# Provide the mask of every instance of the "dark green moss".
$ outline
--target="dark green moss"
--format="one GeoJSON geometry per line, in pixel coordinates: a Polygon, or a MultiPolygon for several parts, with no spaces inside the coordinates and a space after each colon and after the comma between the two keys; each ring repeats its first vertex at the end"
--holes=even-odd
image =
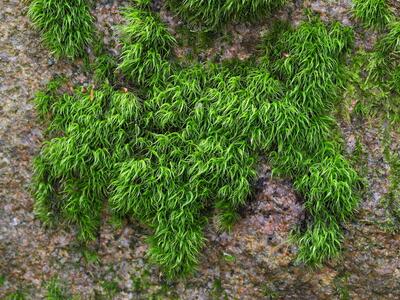
{"type": "Polygon", "coordinates": [[[5,284],[6,280],[6,276],[2,275],[0,275],[0,287],[1,287],[5,284]]]}
{"type": "Polygon", "coordinates": [[[210,293],[210,298],[214,300],[221,299],[225,300],[228,299],[228,296],[222,285],[221,279],[220,278],[216,278],[213,283],[211,292],[210,293]]]}
{"type": "Polygon", "coordinates": [[[263,285],[261,289],[264,297],[267,297],[264,299],[272,300],[279,299],[280,294],[277,290],[273,283],[268,282],[263,285]]]}

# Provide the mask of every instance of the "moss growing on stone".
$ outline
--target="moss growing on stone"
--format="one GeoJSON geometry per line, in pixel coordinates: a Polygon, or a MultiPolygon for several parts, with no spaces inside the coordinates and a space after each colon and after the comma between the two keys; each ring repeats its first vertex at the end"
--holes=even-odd
{"type": "Polygon", "coordinates": [[[28,14],[33,23],[39,30],[44,43],[56,57],[64,57],[72,59],[81,57],[85,54],[85,50],[92,42],[94,33],[93,18],[90,13],[90,10],[86,0],[34,0],[30,2],[28,14]]]}
{"type": "Polygon", "coordinates": [[[215,29],[229,21],[238,20],[236,21],[253,20],[258,17],[267,15],[285,4],[287,0],[244,0],[242,1],[230,0],[168,0],[169,6],[181,16],[191,23],[196,24],[207,29],[215,29]]]}
{"type": "Polygon", "coordinates": [[[356,18],[362,21],[365,26],[368,27],[382,30],[393,20],[394,16],[392,11],[389,5],[389,0],[353,0],[354,6],[353,12],[356,18]]]}
{"type": "Polygon", "coordinates": [[[340,89],[343,84],[343,72],[341,62],[344,53],[352,44],[353,34],[351,30],[336,23],[328,27],[314,19],[303,24],[296,30],[282,35],[272,53],[272,68],[286,84],[286,93],[281,101],[273,103],[274,107],[271,115],[267,118],[271,124],[278,124],[287,130],[276,130],[276,147],[271,155],[275,173],[293,177],[295,188],[305,196],[305,206],[311,217],[306,226],[305,230],[296,235],[300,248],[299,259],[317,265],[328,259],[338,255],[342,237],[341,224],[351,216],[358,204],[358,198],[355,188],[359,181],[359,177],[342,154],[340,140],[336,135],[335,122],[329,114],[338,98],[340,89]]]}
{"type": "Polygon", "coordinates": [[[38,113],[45,119],[49,119],[48,132],[50,138],[44,145],[35,162],[34,191],[36,199],[35,211],[42,220],[49,222],[54,214],[60,214],[79,227],[79,238],[86,241],[96,238],[103,206],[107,204],[115,216],[133,217],[153,229],[153,233],[149,239],[151,260],[159,264],[169,277],[184,276],[196,269],[201,251],[206,242],[203,231],[211,213],[216,213],[220,229],[229,229],[238,218],[238,210],[252,194],[252,187],[256,174],[256,165],[260,157],[266,155],[274,168],[274,173],[293,178],[296,188],[304,197],[309,217],[303,229],[299,230],[296,239],[300,246],[299,259],[310,264],[318,264],[337,255],[340,249],[342,234],[341,226],[353,214],[358,202],[356,191],[358,176],[343,156],[335,122],[330,113],[339,96],[343,81],[341,62],[347,50],[352,44],[352,30],[337,24],[325,25],[317,19],[310,19],[295,30],[282,31],[260,64],[231,62],[217,65],[212,63],[181,66],[173,61],[171,48],[176,43],[159,19],[147,10],[130,9],[125,14],[127,23],[122,29],[123,50],[118,68],[132,84],[140,88],[140,98],[127,89],[118,90],[108,82],[99,87],[79,88],[72,94],[58,93],[56,84],[36,97],[38,113]]]}
{"type": "Polygon", "coordinates": [[[157,16],[149,11],[132,8],[125,11],[124,14],[127,24],[121,27],[121,34],[122,48],[121,61],[118,67],[127,78],[133,82],[143,85],[165,80],[171,73],[171,66],[169,60],[171,49],[176,43],[175,39],[157,16]]]}

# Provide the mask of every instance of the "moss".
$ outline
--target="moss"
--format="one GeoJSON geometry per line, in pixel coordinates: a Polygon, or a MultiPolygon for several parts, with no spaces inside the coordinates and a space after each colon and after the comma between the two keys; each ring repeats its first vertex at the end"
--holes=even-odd
{"type": "Polygon", "coordinates": [[[82,251],[82,255],[84,259],[87,264],[99,264],[100,262],[100,258],[97,252],[94,251],[87,248],[88,247],[83,247],[82,251]]]}
{"type": "Polygon", "coordinates": [[[214,280],[210,294],[210,299],[217,300],[217,299],[221,299],[225,300],[228,299],[228,296],[222,285],[221,279],[219,278],[218,278],[214,280]]]}
{"type": "Polygon", "coordinates": [[[121,35],[122,49],[121,61],[118,68],[128,79],[135,83],[144,84],[150,84],[161,79],[165,79],[170,75],[171,67],[169,60],[171,49],[176,43],[175,39],[165,26],[156,15],[146,10],[141,10],[133,8],[125,11],[124,16],[127,22],[125,25],[120,28],[121,35]]]}
{"type": "Polygon", "coordinates": [[[149,299],[159,300],[164,299],[177,300],[181,298],[177,295],[177,291],[173,288],[173,284],[167,281],[159,282],[153,282],[150,276],[150,272],[144,268],[138,276],[131,277],[132,283],[133,281],[133,286],[132,291],[136,293],[137,297],[149,299]]]}
{"type": "Polygon", "coordinates": [[[236,257],[235,256],[228,253],[226,253],[224,252],[222,256],[224,261],[230,264],[231,264],[235,263],[236,259],[236,257]]]}
{"type": "Polygon", "coordinates": [[[392,21],[388,26],[388,32],[379,38],[376,44],[371,62],[368,68],[373,78],[382,82],[387,80],[388,81],[392,81],[393,72],[397,69],[399,65],[400,49],[400,22],[396,21],[392,21]]]}
{"type": "Polygon", "coordinates": [[[25,293],[21,291],[17,291],[15,292],[14,292],[10,294],[6,295],[5,299],[8,300],[22,300],[26,299],[25,294],[25,293]]]}
{"type": "Polygon", "coordinates": [[[30,2],[28,14],[33,23],[40,31],[43,41],[56,57],[64,57],[72,59],[81,57],[85,54],[85,50],[92,42],[94,34],[94,30],[93,19],[90,13],[89,7],[86,0],[34,0],[30,2]]]}
{"type": "Polygon", "coordinates": [[[351,216],[358,204],[358,196],[356,191],[360,178],[343,155],[340,140],[336,134],[336,125],[330,114],[334,105],[338,100],[340,88],[343,87],[343,67],[341,63],[343,55],[352,44],[352,31],[336,23],[327,27],[318,20],[314,19],[303,24],[294,32],[290,31],[282,35],[271,54],[273,62],[272,67],[280,78],[286,83],[287,90],[282,101],[272,103],[269,116],[270,128],[276,124],[290,130],[275,130],[276,147],[271,156],[274,173],[294,178],[294,187],[305,196],[305,206],[311,217],[304,232],[295,235],[300,246],[299,259],[312,264],[319,264],[338,255],[342,238],[341,224],[351,216]]]}
{"type": "Polygon", "coordinates": [[[264,16],[282,6],[286,3],[286,0],[246,0],[242,1],[228,0],[217,1],[211,0],[168,0],[167,2],[170,8],[186,19],[190,23],[194,24],[208,30],[217,28],[229,21],[234,21],[253,20],[260,16],[264,16]]]}
{"type": "Polygon", "coordinates": [[[388,193],[384,196],[383,203],[388,213],[388,223],[393,232],[398,232],[400,229],[400,192],[399,194],[400,188],[400,156],[395,154],[391,154],[389,164],[390,162],[390,177],[389,175],[390,184],[388,193]]]}
{"type": "MultiPolygon", "coordinates": [[[[389,165],[389,186],[388,191],[382,199],[381,204],[386,213],[386,220],[383,224],[384,228],[390,231],[397,231],[399,227],[400,214],[397,208],[400,204],[397,190],[399,190],[398,155],[391,150],[391,136],[392,132],[398,131],[398,126],[400,119],[400,114],[399,107],[400,95],[397,87],[400,83],[397,73],[399,66],[397,59],[400,53],[398,45],[400,41],[399,28],[399,24],[395,22],[389,25],[389,31],[380,37],[372,53],[359,52],[353,58],[353,64],[351,67],[351,83],[354,89],[354,93],[353,97],[356,101],[352,115],[362,120],[366,119],[379,125],[384,128],[382,137],[384,158],[389,165]],[[363,73],[365,69],[369,70],[369,73],[363,73]]],[[[358,166],[359,172],[364,175],[367,174],[365,158],[365,152],[362,148],[361,142],[357,140],[356,148],[353,154],[353,160],[358,166]]]]}
{"type": "Polygon", "coordinates": [[[273,283],[269,282],[264,284],[263,284],[262,288],[261,288],[263,296],[267,299],[270,300],[279,299],[280,295],[273,283]]]}
{"type": "Polygon", "coordinates": [[[112,164],[110,159],[119,155],[125,156],[126,147],[125,143],[130,139],[129,134],[136,129],[132,128],[125,131],[125,126],[134,120],[140,105],[135,101],[136,97],[130,93],[114,92],[108,85],[101,90],[95,91],[92,87],[88,90],[79,91],[73,96],[65,94],[60,96],[49,94],[37,98],[39,113],[44,114],[50,114],[53,118],[49,125],[49,132],[63,132],[64,136],[53,139],[45,144],[39,157],[34,161],[35,169],[36,200],[35,211],[42,220],[49,221],[51,217],[48,212],[52,211],[52,199],[60,198],[56,210],[62,213],[69,221],[76,222],[80,225],[80,238],[84,240],[95,239],[97,230],[100,220],[100,213],[107,191],[107,185],[112,172],[112,164]],[[82,129],[86,127],[88,131],[82,129]]]}
{"type": "Polygon", "coordinates": [[[393,232],[400,232],[400,154],[392,151],[390,147],[392,139],[390,135],[391,130],[387,125],[384,133],[383,139],[384,141],[384,157],[386,161],[389,165],[389,184],[388,191],[382,199],[381,203],[385,209],[387,215],[387,219],[384,226],[388,231],[393,232]]]}
{"type": "MultiPolygon", "coordinates": [[[[400,196],[397,192],[399,188],[399,169],[398,164],[399,158],[396,153],[392,153],[391,146],[391,133],[397,131],[398,126],[400,119],[400,110],[399,112],[400,96],[398,88],[400,84],[398,75],[399,65],[398,58],[400,54],[399,41],[400,43],[400,28],[398,22],[393,22],[388,25],[389,31],[381,36],[377,42],[373,53],[358,53],[355,59],[352,72],[353,76],[353,83],[356,88],[356,93],[354,97],[357,101],[352,114],[357,117],[370,119],[379,124],[384,128],[382,137],[384,158],[389,165],[389,186],[388,191],[382,199],[381,203],[386,212],[387,218],[382,226],[390,231],[397,231],[399,227],[400,213],[398,209],[400,196]],[[361,70],[366,69],[370,72],[366,74],[362,74],[361,70]]],[[[360,161],[358,165],[361,165],[360,172],[366,173],[365,169],[361,166],[366,164],[360,161]]],[[[357,159],[357,153],[355,153],[354,159],[357,159]]],[[[361,152],[361,149],[355,149],[361,152]]]]}
{"type": "Polygon", "coordinates": [[[111,281],[103,280],[105,281],[101,281],[101,285],[105,293],[105,295],[107,298],[108,299],[113,299],[120,291],[120,289],[117,282],[115,281],[111,281]]]}
{"type": "Polygon", "coordinates": [[[0,287],[1,287],[5,284],[6,280],[6,276],[2,275],[0,275],[0,287]]]}
{"type": "Polygon", "coordinates": [[[389,0],[353,0],[354,6],[353,12],[356,17],[357,18],[362,21],[365,26],[378,29],[384,29],[394,18],[393,13],[389,5],[389,0]]]}
{"type": "MultiPolygon", "coordinates": [[[[192,31],[185,26],[181,26],[177,28],[177,39],[179,46],[185,48],[189,53],[186,54],[187,57],[182,58],[187,60],[186,64],[190,64],[194,61],[199,61],[199,57],[201,53],[208,49],[212,47],[215,40],[221,36],[221,34],[213,32],[205,31],[192,31]]],[[[223,32],[225,38],[228,38],[229,32],[223,32]]]]}
{"type": "Polygon", "coordinates": [[[45,299],[50,300],[63,300],[72,299],[71,297],[67,296],[67,292],[65,288],[61,285],[58,278],[52,278],[46,285],[46,294],[45,299]]]}
{"type": "Polygon", "coordinates": [[[132,278],[133,284],[133,291],[136,293],[140,294],[148,290],[151,284],[148,271],[145,270],[140,276],[137,276],[132,278]]]}
{"type": "Polygon", "coordinates": [[[334,278],[333,283],[336,293],[340,300],[350,300],[351,298],[348,285],[348,282],[350,274],[346,273],[340,273],[334,278]]]}
{"type": "Polygon", "coordinates": [[[61,93],[56,90],[57,84],[37,95],[35,102],[40,116],[48,120],[49,139],[44,145],[34,164],[34,177],[35,211],[42,220],[49,222],[57,215],[61,215],[79,228],[79,239],[86,241],[96,239],[103,206],[108,205],[117,217],[133,217],[152,228],[153,234],[148,238],[150,259],[161,266],[169,277],[184,276],[196,270],[202,249],[206,243],[203,231],[210,215],[216,214],[220,230],[229,230],[240,215],[236,212],[252,195],[257,163],[261,155],[268,155],[274,174],[293,178],[296,189],[304,196],[306,208],[309,216],[305,225],[295,236],[300,248],[299,259],[315,266],[338,255],[342,238],[342,226],[352,215],[358,203],[356,189],[360,179],[343,154],[337,126],[330,112],[338,100],[345,81],[342,63],[347,50],[352,46],[353,32],[337,23],[326,25],[314,18],[300,25],[298,29],[280,30],[270,41],[274,41],[274,47],[268,46],[261,63],[232,61],[221,64],[206,63],[182,66],[173,59],[172,48],[176,41],[158,17],[146,9],[129,9],[125,12],[126,24],[121,28],[122,54],[118,68],[130,84],[138,88],[137,95],[127,89],[119,90],[110,79],[102,85],[78,88],[72,93],[61,93]]]}
{"type": "Polygon", "coordinates": [[[116,71],[117,65],[117,61],[112,55],[105,53],[96,57],[93,65],[94,71],[94,80],[97,84],[101,84],[104,82],[108,82],[109,84],[113,84],[115,83],[117,79],[116,71]]]}

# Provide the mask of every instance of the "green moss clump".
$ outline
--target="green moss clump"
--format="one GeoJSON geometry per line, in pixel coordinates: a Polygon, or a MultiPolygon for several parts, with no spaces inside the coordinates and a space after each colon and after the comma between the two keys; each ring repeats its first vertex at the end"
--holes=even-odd
{"type": "Polygon", "coordinates": [[[94,32],[93,19],[90,13],[90,10],[86,0],[34,0],[30,2],[28,14],[33,23],[40,31],[43,41],[56,57],[64,57],[72,59],[82,57],[85,53],[85,49],[92,43],[94,32]]]}
{"type": "Polygon", "coordinates": [[[26,299],[25,294],[25,293],[21,291],[17,291],[15,292],[14,292],[5,296],[5,300],[24,300],[26,299]]]}
{"type": "Polygon", "coordinates": [[[365,26],[378,29],[383,29],[392,21],[394,16],[392,11],[389,5],[388,0],[353,0],[354,6],[353,12],[356,17],[357,18],[362,21],[365,26]]]}
{"type": "MultiPolygon", "coordinates": [[[[52,114],[49,131],[63,134],[45,144],[40,155],[35,162],[36,202],[36,211],[42,219],[47,220],[49,211],[59,211],[69,220],[79,225],[81,240],[94,239],[99,222],[101,206],[108,197],[110,206],[116,214],[132,216],[154,228],[154,234],[150,239],[152,259],[162,265],[170,275],[186,274],[193,270],[204,242],[203,229],[206,220],[203,216],[205,209],[213,207],[218,211],[221,226],[229,226],[236,218],[236,209],[247,199],[255,173],[256,150],[264,140],[262,125],[258,108],[265,98],[260,98],[256,103],[245,91],[242,78],[233,76],[216,66],[206,68],[198,66],[172,76],[169,83],[142,104],[130,93],[115,92],[106,86],[100,90],[83,92],[77,91],[74,96],[64,95],[41,95],[37,100],[42,114],[52,114]]],[[[276,94],[279,86],[265,74],[262,79],[271,81],[263,95],[276,94]]]]}
{"type": "Polygon", "coordinates": [[[171,67],[169,60],[171,49],[176,43],[175,39],[164,24],[160,21],[159,17],[148,11],[136,9],[129,9],[123,14],[128,23],[121,27],[121,34],[122,50],[121,61],[118,67],[128,79],[135,83],[142,84],[149,84],[166,78],[170,75],[171,67]]]}
{"type": "Polygon", "coordinates": [[[170,7],[180,15],[190,22],[199,25],[208,29],[214,29],[229,21],[236,20],[250,20],[269,13],[282,6],[286,3],[286,0],[246,0],[242,1],[230,0],[169,0],[168,2],[170,7]]]}
{"type": "Polygon", "coordinates": [[[94,64],[94,78],[95,82],[100,83],[107,82],[108,80],[108,83],[113,84],[116,80],[116,76],[115,71],[116,73],[117,63],[115,57],[109,54],[105,53],[96,57],[93,66],[94,64]]]}
{"type": "Polygon", "coordinates": [[[279,124],[275,133],[275,150],[271,155],[275,173],[293,177],[295,188],[305,196],[305,206],[311,217],[304,231],[296,235],[300,249],[299,256],[300,260],[317,265],[327,259],[335,257],[339,253],[342,236],[341,224],[351,216],[358,204],[358,197],[355,189],[359,181],[359,177],[342,154],[342,149],[337,134],[336,125],[330,114],[334,105],[338,99],[340,89],[343,85],[343,69],[341,61],[345,52],[352,45],[353,35],[352,30],[337,23],[327,27],[317,19],[303,24],[296,31],[284,33],[276,44],[272,56],[272,67],[280,78],[286,83],[287,92],[282,100],[274,103],[268,118],[271,125],[279,124]]]}
{"type": "Polygon", "coordinates": [[[400,64],[400,22],[395,22],[389,23],[388,27],[389,31],[378,40],[375,46],[374,55],[369,66],[369,68],[374,79],[381,81],[393,80],[394,79],[389,77],[392,76],[400,64]]]}
{"type": "Polygon", "coordinates": [[[51,118],[48,128],[48,133],[56,137],[44,144],[40,156],[34,161],[35,171],[34,181],[36,201],[35,210],[40,218],[46,222],[51,222],[51,212],[59,212],[69,220],[78,224],[80,229],[79,236],[82,240],[95,239],[100,219],[100,211],[107,196],[110,179],[113,175],[115,164],[132,152],[133,148],[129,150],[129,141],[140,133],[139,125],[135,126],[141,107],[139,100],[132,93],[115,92],[107,85],[99,90],[90,89],[76,92],[73,96],[66,94],[58,95],[54,93],[41,93],[36,98],[38,111],[44,117],[51,118]]]}
{"type": "Polygon", "coordinates": [[[343,155],[335,123],[329,113],[339,96],[343,80],[341,62],[354,37],[351,30],[336,23],[328,26],[315,19],[304,23],[296,30],[290,30],[280,36],[260,65],[234,62],[222,64],[195,64],[187,67],[172,65],[170,54],[175,41],[158,19],[147,11],[129,9],[125,15],[128,24],[122,28],[124,49],[119,70],[139,88],[143,99],[107,84],[95,89],[91,87],[77,90],[71,95],[57,92],[58,83],[36,97],[37,108],[42,118],[49,118],[48,134],[50,138],[35,161],[34,191],[36,199],[35,211],[42,220],[50,222],[54,213],[62,215],[78,226],[80,240],[96,239],[102,207],[106,202],[115,216],[133,217],[153,229],[153,233],[149,239],[151,260],[159,264],[170,277],[187,275],[196,268],[201,250],[205,243],[203,231],[211,212],[215,212],[221,229],[229,229],[238,217],[237,211],[251,195],[259,156],[267,154],[275,173],[293,178],[297,190],[303,194],[309,216],[307,224],[296,236],[300,247],[300,260],[317,265],[339,253],[342,236],[341,225],[351,216],[357,205],[358,200],[355,190],[359,178],[343,155]]]}

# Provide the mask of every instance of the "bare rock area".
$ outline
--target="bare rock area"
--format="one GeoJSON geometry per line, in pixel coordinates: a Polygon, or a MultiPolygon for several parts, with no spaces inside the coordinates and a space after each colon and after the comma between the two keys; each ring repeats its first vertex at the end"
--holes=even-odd
{"type": "MultiPolygon", "coordinates": [[[[105,213],[98,240],[87,250],[75,239],[75,230],[65,223],[55,228],[44,228],[32,213],[33,201],[30,190],[33,158],[39,151],[43,138],[42,133],[43,127],[37,118],[32,100],[35,93],[55,75],[65,75],[75,83],[86,84],[89,80],[83,70],[81,62],[55,60],[41,43],[40,37],[26,16],[27,2],[15,0],[0,0],[0,277],[0,300],[19,289],[27,299],[45,299],[46,283],[53,278],[58,278],[68,294],[78,296],[82,299],[335,299],[400,299],[400,235],[386,231],[382,226],[386,217],[379,200],[387,193],[388,179],[388,164],[383,160],[382,130],[377,124],[352,122],[342,125],[343,136],[349,148],[353,147],[355,136],[360,137],[367,148],[368,190],[353,221],[345,225],[345,238],[342,257],[315,269],[296,263],[296,247],[290,240],[290,232],[304,220],[305,216],[301,197],[295,193],[288,179],[272,179],[268,166],[261,164],[253,198],[241,212],[241,218],[230,233],[217,232],[212,224],[206,228],[207,243],[202,255],[198,271],[187,280],[169,281],[164,278],[157,266],[149,264],[146,258],[148,229],[127,220],[120,229],[115,229],[110,218],[105,213]]],[[[279,17],[291,19],[296,25],[303,17],[303,7],[309,7],[321,14],[325,20],[338,20],[348,25],[355,24],[350,12],[351,0],[317,0],[313,1],[293,1],[279,13],[279,17]]],[[[118,43],[111,26],[122,22],[119,10],[122,6],[129,5],[129,1],[98,1],[93,11],[105,42],[113,51],[118,52],[118,43]]],[[[250,35],[259,38],[263,28],[252,29],[249,25],[237,24],[231,45],[218,45],[222,57],[245,56],[250,35]]],[[[357,46],[370,49],[375,39],[373,32],[357,36],[357,46]]],[[[393,136],[393,150],[399,149],[399,136],[393,136]]],[[[168,18],[167,12],[162,12],[163,18],[168,18]]],[[[175,16],[169,16],[171,23],[175,16]]]]}

